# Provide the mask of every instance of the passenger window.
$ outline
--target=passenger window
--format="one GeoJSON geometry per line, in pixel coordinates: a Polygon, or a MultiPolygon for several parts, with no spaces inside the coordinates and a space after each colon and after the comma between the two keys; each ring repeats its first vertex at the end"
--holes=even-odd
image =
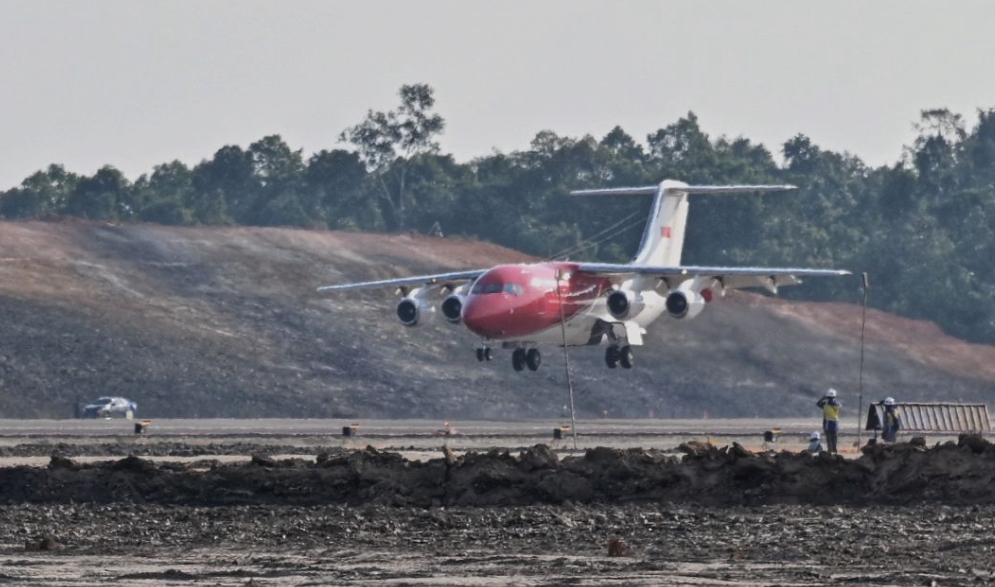
{"type": "Polygon", "coordinates": [[[504,292],[508,294],[516,296],[520,295],[524,292],[524,288],[518,284],[509,283],[505,285],[504,292]]]}
{"type": "Polygon", "coordinates": [[[503,289],[503,285],[499,283],[485,284],[483,293],[488,294],[496,293],[500,293],[503,289]]]}

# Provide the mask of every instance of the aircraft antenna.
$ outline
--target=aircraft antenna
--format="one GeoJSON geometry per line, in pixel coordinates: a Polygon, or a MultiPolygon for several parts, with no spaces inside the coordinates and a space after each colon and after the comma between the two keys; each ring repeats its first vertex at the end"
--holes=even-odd
{"type": "Polygon", "coordinates": [[[565,318],[560,285],[562,274],[561,270],[557,269],[556,274],[558,304],[560,309],[562,345],[563,349],[566,380],[568,389],[571,421],[571,428],[573,440],[574,450],[578,449],[575,412],[574,395],[570,371],[569,356],[565,328],[565,318]]]}
{"type": "Polygon", "coordinates": [[[550,260],[558,260],[583,251],[596,245],[612,239],[638,226],[643,226],[646,221],[638,211],[627,216],[615,223],[583,240],[577,244],[549,257],[550,260]],[[636,218],[636,221],[620,228],[621,225],[636,218]]]}

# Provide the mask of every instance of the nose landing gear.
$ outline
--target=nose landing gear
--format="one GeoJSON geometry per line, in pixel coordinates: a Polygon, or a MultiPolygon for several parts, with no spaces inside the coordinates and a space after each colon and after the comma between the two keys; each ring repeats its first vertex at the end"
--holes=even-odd
{"type": "Polygon", "coordinates": [[[490,347],[485,346],[476,349],[476,357],[479,362],[490,361],[493,359],[493,353],[490,347]]]}
{"type": "Polygon", "coordinates": [[[612,345],[606,348],[605,359],[606,365],[612,369],[619,365],[626,369],[631,369],[634,363],[634,353],[629,345],[620,346],[616,345],[612,345]]]}

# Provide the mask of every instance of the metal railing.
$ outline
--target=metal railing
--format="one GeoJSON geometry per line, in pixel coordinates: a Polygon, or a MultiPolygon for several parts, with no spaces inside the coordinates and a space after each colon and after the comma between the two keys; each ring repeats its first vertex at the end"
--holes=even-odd
{"type": "MultiPolygon", "coordinates": [[[[915,403],[900,403],[895,406],[902,423],[902,432],[958,432],[983,433],[992,431],[992,425],[986,404],[915,403]]],[[[871,404],[867,417],[866,430],[876,429],[873,425],[875,418],[879,424],[884,421],[884,407],[881,403],[871,404]],[[870,410],[876,411],[876,418],[871,414],[870,410]]]]}

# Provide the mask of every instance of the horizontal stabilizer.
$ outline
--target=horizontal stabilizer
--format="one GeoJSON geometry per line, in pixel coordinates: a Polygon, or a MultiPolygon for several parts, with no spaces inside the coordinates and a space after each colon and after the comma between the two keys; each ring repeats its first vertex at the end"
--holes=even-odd
{"type": "MultiPolygon", "coordinates": [[[[688,194],[715,194],[782,191],[797,189],[797,186],[786,184],[784,185],[753,185],[691,186],[677,185],[664,187],[663,191],[677,194],[681,193],[688,194]]],[[[643,195],[654,195],[660,191],[661,186],[646,186],[642,187],[630,187],[580,190],[571,191],[570,195],[581,196],[643,195]]]]}
{"type": "Polygon", "coordinates": [[[689,194],[719,194],[732,193],[785,191],[797,189],[797,186],[786,184],[784,185],[740,185],[718,186],[690,186],[675,188],[668,188],[668,191],[672,191],[683,192],[689,194]]]}
{"type": "Polygon", "coordinates": [[[593,196],[616,195],[653,195],[659,191],[659,186],[647,186],[645,187],[629,187],[617,188],[597,189],[575,190],[570,192],[570,195],[579,196],[593,196]]]}

